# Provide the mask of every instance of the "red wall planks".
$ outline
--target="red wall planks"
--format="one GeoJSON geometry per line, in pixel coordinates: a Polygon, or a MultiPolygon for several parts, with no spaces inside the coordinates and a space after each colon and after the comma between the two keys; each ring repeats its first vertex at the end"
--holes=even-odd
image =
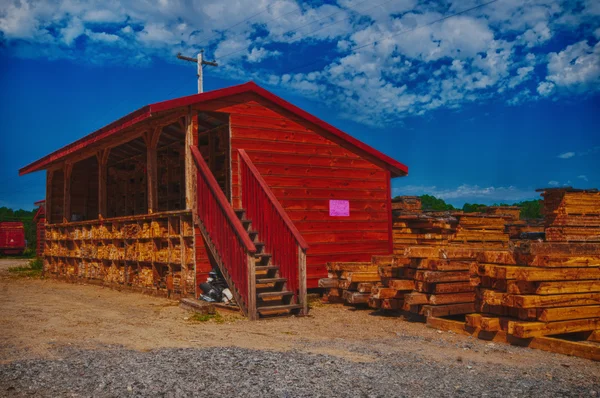
{"type": "Polygon", "coordinates": [[[315,132],[315,127],[286,113],[266,101],[248,97],[247,103],[224,106],[217,111],[230,113],[232,160],[232,197],[234,208],[240,207],[240,191],[238,169],[237,149],[245,149],[259,171],[310,246],[307,254],[308,288],[316,288],[319,279],[327,276],[325,263],[329,261],[369,261],[373,254],[387,254],[389,250],[389,173],[376,165],[345,148],[341,144],[330,140],[315,132]],[[351,214],[347,217],[329,217],[329,199],[348,200],[351,214]]]}

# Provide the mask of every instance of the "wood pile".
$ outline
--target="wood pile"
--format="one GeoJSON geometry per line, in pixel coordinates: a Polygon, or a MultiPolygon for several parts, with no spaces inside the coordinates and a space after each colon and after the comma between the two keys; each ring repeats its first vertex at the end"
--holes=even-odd
{"type": "Polygon", "coordinates": [[[545,225],[545,220],[540,220],[533,219],[529,220],[521,220],[511,223],[505,225],[505,231],[509,236],[510,240],[531,239],[544,239],[545,225]]]}
{"type": "Polygon", "coordinates": [[[477,314],[467,316],[467,326],[477,327],[486,332],[504,331],[513,337],[522,338],[580,332],[588,332],[600,329],[600,245],[591,243],[569,243],[531,242],[509,250],[489,250],[481,252],[478,256],[478,273],[481,279],[481,283],[477,293],[477,314]]]}
{"type": "Polygon", "coordinates": [[[453,213],[453,216],[457,218],[458,222],[456,229],[456,233],[452,236],[451,243],[471,246],[476,247],[507,247],[509,240],[509,236],[505,231],[505,225],[508,221],[513,219],[509,216],[494,214],[470,213],[453,213]]]}
{"type": "Polygon", "coordinates": [[[325,288],[324,302],[332,303],[361,304],[367,304],[371,290],[380,280],[376,265],[368,262],[327,262],[328,278],[319,279],[319,287],[325,288]]]}
{"type": "Polygon", "coordinates": [[[382,277],[382,286],[375,288],[372,292],[369,304],[372,308],[381,309],[399,309],[414,314],[428,316],[444,316],[471,313],[475,308],[475,287],[478,283],[476,258],[479,250],[452,246],[442,248],[427,246],[415,246],[407,249],[404,257],[394,256],[377,256],[373,258],[373,262],[379,264],[379,272],[382,277]]]}
{"type": "Polygon", "coordinates": [[[600,242],[600,193],[597,189],[583,190],[568,188],[549,188],[541,190],[544,201],[543,211],[546,221],[546,241],[553,242],[600,242]]]}
{"type": "Polygon", "coordinates": [[[392,214],[393,244],[394,254],[402,255],[405,248],[412,245],[442,245],[447,244],[451,236],[455,231],[457,220],[447,212],[423,212],[421,209],[421,202],[420,198],[413,196],[402,196],[394,198],[392,202],[392,214]]]}

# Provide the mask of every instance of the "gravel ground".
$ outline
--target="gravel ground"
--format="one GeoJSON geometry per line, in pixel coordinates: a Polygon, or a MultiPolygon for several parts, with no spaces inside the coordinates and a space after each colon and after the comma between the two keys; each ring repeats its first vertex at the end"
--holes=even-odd
{"type": "Polygon", "coordinates": [[[60,349],[59,359],[18,361],[0,366],[0,395],[57,397],[62,396],[92,397],[149,396],[181,397],[188,396],[241,397],[271,396],[278,397],[356,396],[361,397],[436,397],[459,396],[512,397],[534,396],[555,397],[594,397],[599,395],[599,385],[584,379],[575,372],[561,371],[560,377],[548,373],[542,377],[534,371],[530,374],[510,367],[490,365],[478,368],[459,362],[449,366],[425,360],[417,355],[400,357],[382,354],[376,362],[355,362],[328,355],[316,355],[294,351],[282,352],[251,350],[239,348],[173,349],[141,352],[108,347],[102,350],[60,349]]]}
{"type": "Polygon", "coordinates": [[[16,278],[5,271],[8,267],[22,264],[14,260],[0,260],[0,396],[86,397],[139,396],[218,396],[237,397],[273,396],[278,397],[315,396],[434,397],[443,396],[508,397],[541,396],[600,397],[600,363],[553,353],[485,341],[428,328],[424,325],[338,305],[313,304],[309,317],[250,322],[238,315],[223,313],[219,321],[196,322],[174,301],[97,287],[65,283],[48,279],[16,278]]]}

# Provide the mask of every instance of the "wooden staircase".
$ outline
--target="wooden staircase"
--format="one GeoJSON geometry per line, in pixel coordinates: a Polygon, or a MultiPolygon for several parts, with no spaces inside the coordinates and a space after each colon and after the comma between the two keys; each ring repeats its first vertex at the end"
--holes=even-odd
{"type": "Polygon", "coordinates": [[[254,254],[255,270],[256,309],[260,317],[270,317],[284,315],[297,315],[303,306],[300,304],[295,303],[295,293],[287,289],[288,278],[281,277],[279,266],[272,263],[272,255],[265,252],[265,243],[261,242],[257,231],[252,230],[252,221],[246,218],[246,211],[238,208],[235,212],[247,232],[250,239],[254,244],[257,250],[254,254]]]}
{"type": "Polygon", "coordinates": [[[216,180],[197,148],[192,145],[191,150],[197,169],[197,223],[210,253],[218,266],[243,313],[251,320],[275,316],[306,315],[308,308],[306,298],[306,252],[308,246],[244,151],[239,149],[239,155],[242,186],[242,202],[244,209],[234,210],[223,193],[216,180]]]}

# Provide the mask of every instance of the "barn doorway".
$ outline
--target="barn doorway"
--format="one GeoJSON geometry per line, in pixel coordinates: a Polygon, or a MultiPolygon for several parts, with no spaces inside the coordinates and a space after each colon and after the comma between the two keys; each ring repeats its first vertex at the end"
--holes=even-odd
{"type": "Polygon", "coordinates": [[[231,177],[232,179],[231,166],[230,133],[229,122],[229,115],[227,114],[212,112],[200,112],[198,115],[198,148],[226,197],[231,204],[231,177]]]}

